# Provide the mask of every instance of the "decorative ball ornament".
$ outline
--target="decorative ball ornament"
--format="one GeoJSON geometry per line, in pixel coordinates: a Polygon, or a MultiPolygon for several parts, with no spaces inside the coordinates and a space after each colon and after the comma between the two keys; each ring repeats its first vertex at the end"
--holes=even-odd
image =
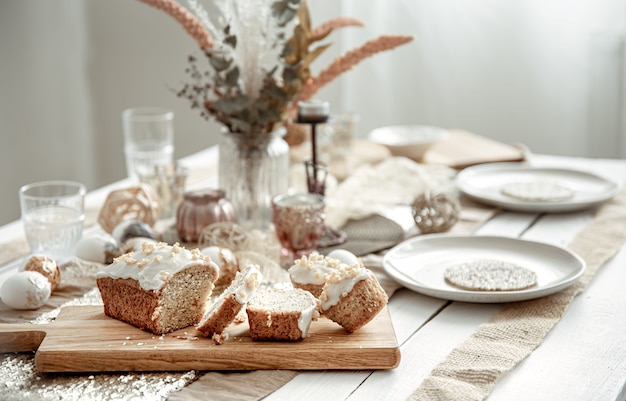
{"type": "Polygon", "coordinates": [[[413,217],[416,224],[420,231],[425,234],[432,233],[440,233],[448,230],[458,221],[460,210],[460,203],[457,197],[449,193],[441,192],[434,194],[427,190],[425,193],[416,198],[412,205],[413,217]]]}
{"type": "Polygon", "coordinates": [[[160,205],[158,196],[150,186],[144,185],[139,185],[110,192],[101,209],[98,218],[98,222],[105,231],[111,234],[114,228],[120,223],[125,220],[131,220],[140,221],[145,223],[152,227],[158,219],[160,215],[160,205]]]}
{"type": "Polygon", "coordinates": [[[240,249],[242,245],[247,239],[247,235],[245,229],[237,223],[229,222],[217,222],[204,227],[201,232],[198,239],[198,247],[202,249],[209,246],[216,246],[233,250],[231,251],[236,251],[240,249]]]}

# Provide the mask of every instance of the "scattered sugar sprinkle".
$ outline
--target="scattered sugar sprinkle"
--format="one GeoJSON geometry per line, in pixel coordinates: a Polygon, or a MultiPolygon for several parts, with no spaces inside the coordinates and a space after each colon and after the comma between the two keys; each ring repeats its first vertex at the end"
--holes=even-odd
{"type": "Polygon", "coordinates": [[[163,281],[167,281],[169,278],[171,274],[170,273],[166,271],[163,271],[159,274],[159,278],[163,281]]]}
{"type": "Polygon", "coordinates": [[[155,249],[156,248],[154,244],[149,242],[143,242],[141,246],[141,250],[147,255],[150,255],[155,249]]]}
{"type": "Polygon", "coordinates": [[[2,379],[2,398],[15,401],[25,400],[80,400],[84,399],[103,400],[139,400],[166,401],[170,395],[179,391],[187,385],[196,380],[200,376],[200,372],[193,371],[183,372],[131,372],[124,374],[92,374],[88,375],[74,374],[52,375],[42,375],[38,373],[34,361],[34,357],[29,353],[4,354],[0,372],[2,379]]]}

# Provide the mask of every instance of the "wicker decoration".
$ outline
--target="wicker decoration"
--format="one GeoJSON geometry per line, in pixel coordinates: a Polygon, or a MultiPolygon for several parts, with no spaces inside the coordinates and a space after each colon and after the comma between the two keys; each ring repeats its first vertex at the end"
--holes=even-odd
{"type": "Polygon", "coordinates": [[[416,224],[420,231],[425,234],[432,233],[438,233],[447,231],[458,221],[460,210],[460,203],[457,197],[451,194],[443,192],[433,194],[427,190],[423,195],[419,196],[413,203],[412,207],[413,215],[416,224]]]}
{"type": "Polygon", "coordinates": [[[98,222],[106,232],[111,233],[116,226],[121,222],[125,220],[132,220],[141,221],[152,227],[158,219],[160,215],[160,207],[158,197],[152,188],[146,185],[140,185],[123,189],[111,191],[107,197],[100,211],[98,218],[98,222]]]}
{"type": "Polygon", "coordinates": [[[247,237],[245,229],[241,226],[235,223],[229,222],[215,222],[203,228],[199,235],[198,242],[198,247],[201,249],[210,246],[218,246],[223,248],[227,248],[235,252],[239,250],[247,237]]]}

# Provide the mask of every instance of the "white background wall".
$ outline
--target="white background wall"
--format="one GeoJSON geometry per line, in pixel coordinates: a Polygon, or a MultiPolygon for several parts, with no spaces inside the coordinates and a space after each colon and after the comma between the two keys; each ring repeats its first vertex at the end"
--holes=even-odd
{"type": "MultiPolygon", "coordinates": [[[[340,53],[383,33],[414,34],[415,42],[364,62],[318,94],[330,101],[334,112],[354,111],[360,114],[359,136],[378,126],[397,123],[419,123],[466,129],[506,142],[524,142],[535,152],[612,157],[626,157],[624,87],[626,0],[517,0],[505,3],[499,0],[319,0],[310,2],[314,26],[337,14],[362,18],[367,28],[346,30],[332,36],[333,47],[313,68],[324,66],[340,53]]],[[[196,45],[170,17],[135,0],[61,0],[55,1],[1,0],[0,11],[0,224],[19,218],[18,187],[26,183],[46,179],[67,179],[83,181],[89,190],[125,177],[120,114],[126,107],[156,105],[175,110],[175,155],[180,158],[218,142],[219,125],[204,121],[170,90],[183,80],[187,55],[196,52],[196,45]]]]}

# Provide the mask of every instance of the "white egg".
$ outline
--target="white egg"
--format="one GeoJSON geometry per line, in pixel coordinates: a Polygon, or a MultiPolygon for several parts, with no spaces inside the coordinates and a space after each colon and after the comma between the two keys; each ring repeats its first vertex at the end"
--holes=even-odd
{"type": "Polygon", "coordinates": [[[328,253],[327,257],[330,258],[336,259],[342,262],[351,266],[355,264],[360,263],[358,258],[351,252],[347,250],[343,249],[336,249],[328,253]]]}
{"type": "Polygon", "coordinates": [[[118,254],[118,243],[113,237],[107,234],[108,235],[101,235],[82,237],[77,244],[76,249],[76,256],[81,259],[87,261],[104,264],[110,264],[115,256],[118,254]]]}
{"type": "Polygon", "coordinates": [[[130,252],[137,252],[141,251],[142,245],[145,243],[155,244],[159,243],[155,239],[143,237],[132,237],[123,242],[120,248],[120,253],[122,254],[130,252]]]}
{"type": "Polygon", "coordinates": [[[126,220],[119,223],[113,230],[111,234],[116,241],[121,244],[132,238],[140,237],[143,238],[149,238],[154,239],[155,235],[153,229],[147,224],[141,221],[130,220],[126,220]]]}
{"type": "Polygon", "coordinates": [[[0,299],[7,305],[14,309],[29,310],[36,309],[42,306],[49,299],[51,292],[51,287],[50,283],[46,277],[39,273],[34,271],[21,271],[7,278],[0,289],[0,299]]]}
{"type": "Polygon", "coordinates": [[[220,247],[216,246],[211,246],[200,249],[201,253],[210,257],[212,261],[218,265],[218,267],[222,267],[221,266],[220,247]]]}

